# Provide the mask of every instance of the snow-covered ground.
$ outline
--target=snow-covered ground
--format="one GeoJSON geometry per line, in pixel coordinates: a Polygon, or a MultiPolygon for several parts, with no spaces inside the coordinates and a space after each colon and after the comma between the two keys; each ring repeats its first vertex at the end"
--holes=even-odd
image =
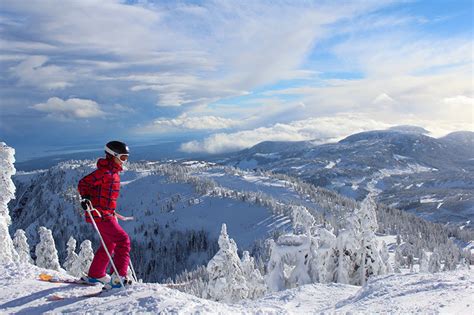
{"type": "Polygon", "coordinates": [[[66,284],[55,284],[36,280],[39,274],[46,270],[28,265],[20,267],[11,264],[0,266],[0,272],[3,276],[0,280],[0,313],[5,314],[74,313],[110,314],[127,313],[194,314],[299,314],[332,313],[418,313],[474,314],[474,270],[461,270],[432,274],[422,273],[385,275],[370,280],[365,287],[337,284],[311,284],[292,289],[269,294],[258,300],[247,300],[234,304],[225,304],[198,298],[167,287],[161,284],[136,284],[128,289],[89,298],[79,298],[84,294],[100,291],[99,287],[90,287],[66,284]],[[55,294],[67,298],[63,300],[50,301],[55,294]]]}

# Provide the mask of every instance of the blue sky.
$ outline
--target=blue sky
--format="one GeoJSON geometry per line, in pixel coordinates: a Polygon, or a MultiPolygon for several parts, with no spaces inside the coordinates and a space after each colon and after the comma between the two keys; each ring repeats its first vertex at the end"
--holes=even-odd
{"type": "Polygon", "coordinates": [[[455,130],[473,130],[473,1],[214,1],[11,1],[0,1],[0,140],[16,148],[20,160],[33,151],[63,146],[94,147],[114,138],[134,143],[174,139],[185,141],[181,149],[190,152],[223,152],[241,149],[265,140],[338,139],[354,132],[383,128],[398,124],[411,124],[425,127],[437,137],[455,130]]]}

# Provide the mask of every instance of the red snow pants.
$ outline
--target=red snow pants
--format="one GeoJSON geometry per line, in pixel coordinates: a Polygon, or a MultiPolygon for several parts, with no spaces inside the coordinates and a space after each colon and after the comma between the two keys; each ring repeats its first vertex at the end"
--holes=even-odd
{"type": "MultiPolygon", "coordinates": [[[[96,222],[97,226],[109,252],[113,257],[114,263],[120,276],[126,276],[127,274],[130,258],[129,254],[131,248],[130,239],[128,235],[119,224],[116,218],[112,219],[112,220],[96,222]]],[[[94,257],[88,272],[88,277],[99,278],[104,277],[106,274],[107,267],[109,263],[109,259],[106,252],[101,244],[94,257]]]]}

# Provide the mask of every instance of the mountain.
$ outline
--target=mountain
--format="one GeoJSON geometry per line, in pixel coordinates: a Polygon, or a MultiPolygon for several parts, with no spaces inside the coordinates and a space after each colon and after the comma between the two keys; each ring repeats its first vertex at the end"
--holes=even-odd
{"type": "Polygon", "coordinates": [[[427,131],[422,128],[410,126],[399,126],[384,130],[378,130],[358,133],[347,137],[339,142],[319,145],[315,141],[285,142],[265,142],[248,149],[220,158],[217,162],[242,168],[269,170],[298,177],[314,185],[336,191],[346,196],[360,200],[369,194],[374,195],[379,202],[411,212],[435,222],[455,224],[459,226],[474,227],[474,132],[455,132],[438,139],[426,135],[427,131]]]}

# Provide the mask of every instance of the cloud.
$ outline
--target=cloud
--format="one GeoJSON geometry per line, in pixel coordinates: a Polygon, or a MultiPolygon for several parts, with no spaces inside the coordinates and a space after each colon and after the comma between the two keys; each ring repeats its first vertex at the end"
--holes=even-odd
{"type": "Polygon", "coordinates": [[[386,123],[378,122],[361,115],[348,114],[329,117],[313,118],[292,122],[288,124],[275,124],[270,127],[263,127],[231,133],[218,133],[208,137],[201,141],[193,141],[185,143],[181,146],[181,150],[188,152],[196,152],[219,153],[236,151],[250,147],[263,141],[291,141],[314,140],[320,143],[338,140],[352,133],[376,129],[385,129],[391,125],[386,123]]]}
{"type": "Polygon", "coordinates": [[[30,56],[23,60],[18,64],[10,68],[10,72],[16,77],[21,85],[32,86],[39,87],[43,89],[63,89],[72,85],[69,81],[71,78],[71,73],[60,67],[55,65],[46,65],[49,57],[43,56],[30,56]]]}
{"type": "Polygon", "coordinates": [[[48,113],[48,117],[56,119],[79,119],[100,117],[105,115],[96,102],[91,100],[75,98],[71,98],[66,100],[56,97],[53,97],[48,99],[47,103],[40,103],[32,106],[33,109],[43,112],[48,113]]]}
{"type": "Polygon", "coordinates": [[[100,1],[92,5],[87,1],[57,3],[53,1],[41,1],[33,5],[20,1],[5,4],[3,18],[10,21],[5,30],[5,54],[19,53],[47,56],[48,65],[35,65],[23,73],[19,64],[16,70],[21,84],[36,85],[42,88],[63,88],[86,81],[100,81],[101,85],[127,81],[130,90],[122,90],[122,94],[151,93],[155,95],[159,106],[184,106],[208,104],[223,98],[242,95],[259,86],[287,79],[304,78],[310,71],[301,68],[301,64],[310,52],[316,41],[327,34],[326,25],[375,10],[390,2],[368,1],[363,3],[351,2],[340,5],[325,3],[250,2],[242,3],[237,2],[205,1],[197,4],[150,2],[139,2],[132,5],[115,1],[100,1]],[[50,81],[34,80],[40,77],[55,77],[50,81]],[[68,64],[68,72],[61,70],[61,64],[68,64]],[[35,39],[20,41],[19,38],[35,39]]]}
{"type": "Polygon", "coordinates": [[[161,118],[146,126],[136,130],[137,133],[161,133],[173,131],[205,130],[211,130],[228,129],[240,125],[242,122],[225,118],[213,116],[199,116],[191,117],[185,114],[184,114],[174,119],[169,119],[161,118]]]}
{"type": "Polygon", "coordinates": [[[474,105],[474,98],[463,95],[456,95],[458,96],[444,98],[443,101],[444,103],[448,105],[461,106],[465,106],[472,109],[472,108],[474,105]]]}

